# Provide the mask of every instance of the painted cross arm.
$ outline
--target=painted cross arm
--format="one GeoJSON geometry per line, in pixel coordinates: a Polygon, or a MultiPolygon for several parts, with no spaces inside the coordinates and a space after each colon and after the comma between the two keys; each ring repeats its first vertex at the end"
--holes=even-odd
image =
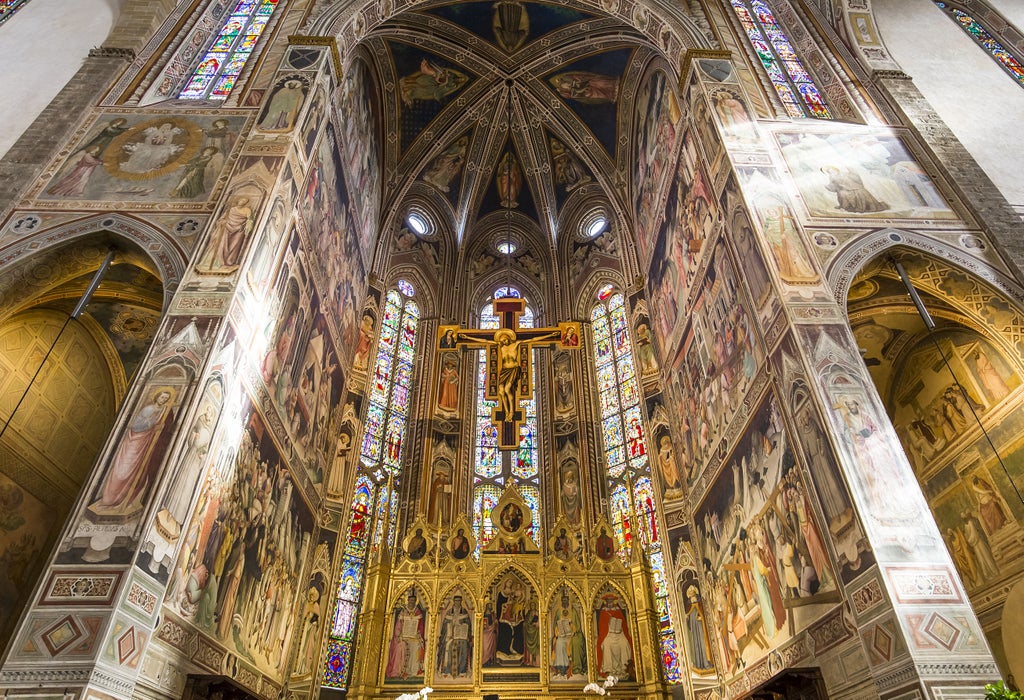
{"type": "Polygon", "coordinates": [[[464,328],[454,325],[443,325],[439,327],[438,338],[438,349],[479,348],[496,345],[505,334],[498,331],[507,330],[513,333],[511,340],[515,342],[525,341],[530,347],[556,347],[560,349],[575,350],[580,349],[580,324],[576,322],[563,322],[556,327],[542,328],[486,329],[464,328]]]}

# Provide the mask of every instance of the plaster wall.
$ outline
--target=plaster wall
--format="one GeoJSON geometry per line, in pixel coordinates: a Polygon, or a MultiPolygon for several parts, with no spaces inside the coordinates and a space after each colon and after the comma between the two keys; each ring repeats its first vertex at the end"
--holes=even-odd
{"type": "Polygon", "coordinates": [[[0,122],[6,126],[0,131],[0,157],[6,152],[81,67],[91,48],[101,45],[107,37],[119,11],[121,0],[32,0],[0,28],[0,64],[10,69],[4,71],[0,83],[3,99],[0,103],[0,122]]]}
{"type": "MultiPolygon", "coordinates": [[[[878,0],[873,6],[880,35],[894,58],[913,79],[918,88],[1007,199],[1019,211],[1024,211],[1024,186],[1019,177],[1019,164],[1024,158],[1024,143],[1015,135],[1015,128],[1024,122],[1024,89],[1009,76],[963,31],[928,0],[878,0]],[[997,112],[992,108],[995,104],[1001,105],[997,112]]],[[[992,3],[1019,25],[1024,19],[1024,7],[1012,0],[992,3]]]]}

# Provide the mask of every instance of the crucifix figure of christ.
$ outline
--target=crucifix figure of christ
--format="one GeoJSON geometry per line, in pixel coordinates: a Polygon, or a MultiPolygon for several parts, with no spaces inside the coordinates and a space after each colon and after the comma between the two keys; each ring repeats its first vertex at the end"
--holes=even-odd
{"type": "Polygon", "coordinates": [[[520,428],[525,419],[525,412],[520,402],[529,399],[533,393],[531,350],[536,347],[555,347],[574,350],[580,350],[580,330],[578,322],[563,322],[556,327],[540,328],[519,327],[519,316],[523,314],[525,307],[523,299],[515,297],[503,297],[493,301],[493,312],[501,320],[498,329],[463,329],[458,326],[444,325],[438,328],[438,349],[471,348],[485,348],[487,352],[485,398],[498,402],[492,413],[492,422],[499,428],[498,443],[501,450],[518,449],[520,428]]]}

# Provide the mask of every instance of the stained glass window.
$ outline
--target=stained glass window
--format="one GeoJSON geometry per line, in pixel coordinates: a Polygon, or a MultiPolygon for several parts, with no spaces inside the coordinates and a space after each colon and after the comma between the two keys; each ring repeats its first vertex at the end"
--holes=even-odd
{"type": "Polygon", "coordinates": [[[668,683],[680,683],[682,679],[673,623],[661,536],[659,531],[641,408],[642,395],[632,353],[624,296],[610,284],[598,291],[598,302],[593,309],[591,317],[594,332],[593,347],[601,413],[601,428],[609,485],[611,519],[619,557],[628,566],[633,546],[644,548],[650,563],[664,673],[668,683]]]}
{"type": "Polygon", "coordinates": [[[27,4],[28,0],[0,0],[0,23],[4,22],[8,19],[18,10],[26,4],[27,4]]]}
{"type": "Polygon", "coordinates": [[[397,494],[415,351],[415,340],[420,311],[412,297],[414,293],[412,286],[404,282],[401,294],[393,290],[387,294],[363,437],[359,471],[348,518],[348,526],[336,594],[336,604],[329,634],[323,685],[343,689],[349,678],[365,569],[369,555],[393,544],[398,502],[397,494]]]}
{"type": "Polygon", "coordinates": [[[752,44],[789,116],[794,118],[807,117],[826,119],[833,118],[825,99],[798,57],[793,46],[765,0],[730,0],[742,26],[752,44]]]}
{"type": "MultiPolygon", "coordinates": [[[[480,549],[494,537],[494,528],[489,516],[499,499],[508,478],[512,476],[533,514],[533,523],[527,532],[537,543],[541,542],[540,527],[540,498],[537,433],[538,429],[536,396],[524,402],[526,419],[521,427],[519,449],[507,459],[498,448],[498,429],[490,419],[497,402],[484,399],[486,376],[486,352],[480,351],[477,371],[475,465],[473,508],[477,545],[476,556],[479,556],[480,549]]],[[[493,313],[493,303],[489,303],[480,311],[480,328],[495,329],[499,327],[499,317],[493,313]]],[[[524,312],[519,318],[520,327],[534,326],[534,314],[527,305],[524,312]]],[[[521,292],[511,287],[502,287],[495,292],[494,299],[510,296],[519,297],[521,292]]]]}
{"type": "Polygon", "coordinates": [[[182,90],[178,97],[182,99],[200,99],[225,100],[231,92],[241,72],[252,53],[265,27],[278,4],[278,0],[238,0],[182,90]]]}
{"type": "Polygon", "coordinates": [[[1020,85],[1024,85],[1024,63],[1017,57],[1010,53],[985,27],[980,24],[974,16],[945,2],[935,0],[935,4],[958,23],[962,28],[966,32],[1000,64],[1004,70],[1012,76],[1020,85]]]}

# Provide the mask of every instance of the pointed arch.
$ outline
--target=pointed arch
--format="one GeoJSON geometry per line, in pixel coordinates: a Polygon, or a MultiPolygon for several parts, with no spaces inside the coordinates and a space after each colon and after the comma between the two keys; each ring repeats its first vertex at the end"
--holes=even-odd
{"type": "MultiPolygon", "coordinates": [[[[106,212],[42,230],[27,236],[5,250],[4,263],[0,268],[0,309],[9,308],[15,299],[30,297],[39,286],[31,278],[39,278],[31,271],[38,265],[58,265],[62,268],[72,264],[74,258],[95,257],[92,270],[105,254],[107,245],[121,245],[132,263],[159,276],[163,289],[163,310],[167,308],[185,273],[187,254],[169,234],[153,224],[128,215],[106,212]],[[50,253],[60,259],[47,257],[50,253]]],[[[38,217],[27,215],[21,219],[30,223],[38,217]]]]}

